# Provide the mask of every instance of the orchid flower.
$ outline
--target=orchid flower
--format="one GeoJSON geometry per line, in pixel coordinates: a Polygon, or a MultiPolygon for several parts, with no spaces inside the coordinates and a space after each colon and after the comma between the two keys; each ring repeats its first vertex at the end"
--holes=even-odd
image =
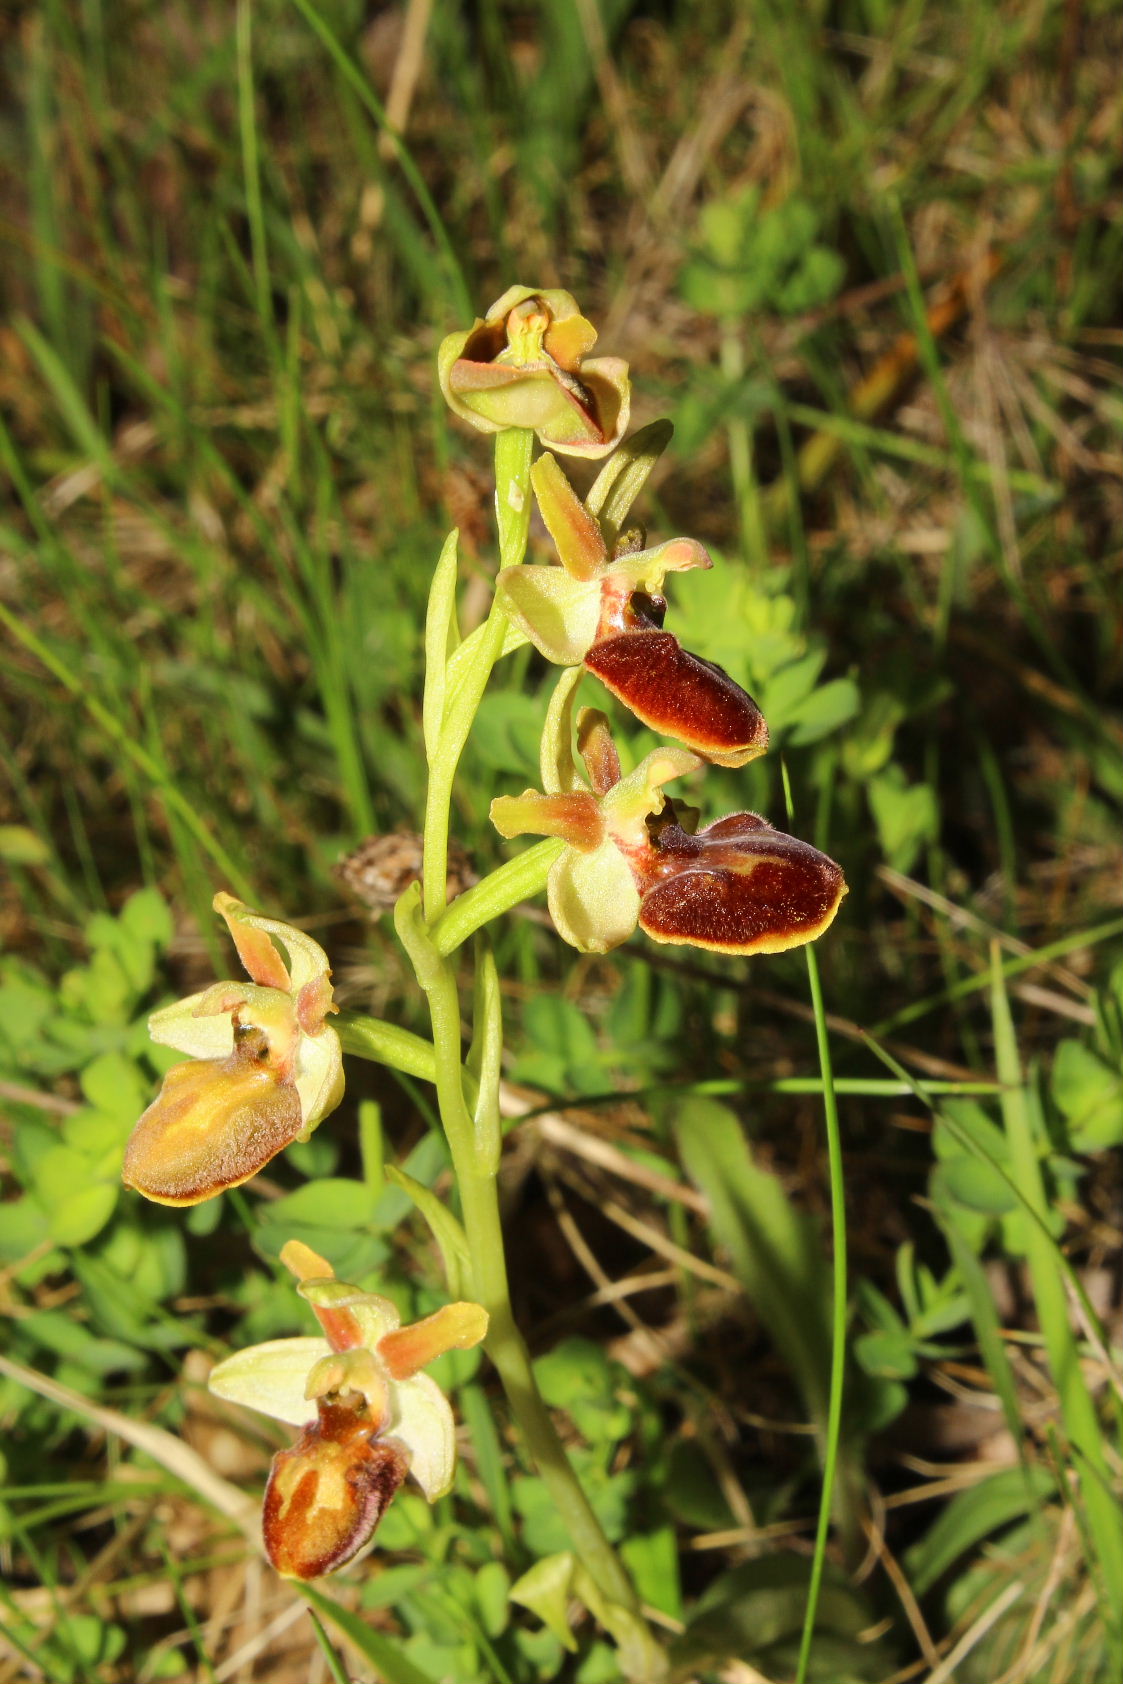
{"type": "Polygon", "coordinates": [[[544,793],[528,789],[521,796],[496,798],[491,807],[492,822],[505,838],[527,833],[563,837],[568,845],[551,868],[547,885],[549,910],[559,935],[583,952],[604,952],[621,943],[638,926],[658,942],[690,945],[738,955],[781,952],[817,939],[834,919],[847,888],[840,868],[821,851],[775,828],[758,815],[738,812],[694,832],[696,814],[663,796],[662,785],[701,766],[699,757],[671,746],[654,750],[625,778],[604,715],[585,709],[578,718],[578,743],[592,788],[570,771],[569,712],[575,681],[560,684],[548,717],[543,746],[544,793]]]}
{"type": "Polygon", "coordinates": [[[413,1477],[431,1504],[451,1488],[457,1458],[452,1408],[434,1380],[419,1371],[447,1350],[472,1348],[486,1336],[489,1316],[477,1303],[452,1303],[412,1326],[402,1327],[397,1309],[389,1300],[336,1280],[330,1264],[303,1243],[290,1240],[281,1251],[281,1260],[299,1280],[298,1292],[312,1306],[324,1336],[273,1340],[235,1354],[212,1369],[207,1386],[214,1395],[246,1406],[303,1430],[294,1446],[275,1455],[263,1502],[263,1538],[270,1561],[284,1575],[307,1580],[336,1570],[368,1544],[384,1511],[407,1476],[413,1477]]]}
{"type": "Polygon", "coordinates": [[[557,461],[546,454],[535,463],[531,475],[541,514],[557,549],[562,567],[530,565],[504,572],[497,583],[498,599],[510,617],[547,659],[566,666],[581,662],[647,726],[681,741],[708,760],[724,767],[738,767],[766,751],[768,728],[754,700],[719,667],[683,649],[675,637],[661,629],[666,602],[661,593],[667,573],[712,566],[705,548],[695,540],[680,537],[650,549],[629,546],[627,534],[610,557],[600,523],[580,500],[557,461]]]}
{"type": "Polygon", "coordinates": [[[535,430],[541,442],[565,454],[593,458],[605,456],[618,444],[629,424],[630,394],[627,364],[619,358],[586,358],[598,335],[568,292],[513,286],[468,331],[447,336],[438,352],[438,372],[442,391],[453,412],[482,432],[499,432],[515,426],[535,430]]]}
{"type": "Polygon", "coordinates": [[[190,1061],[169,1069],[157,1098],[140,1117],[125,1149],[123,1180],[158,1204],[192,1205],[246,1181],[287,1145],[307,1138],[318,1123],[339,1105],[345,1090],[340,1041],[325,1019],[334,1011],[328,956],[314,940],[293,926],[255,914],[228,893],[217,894],[213,907],[225,920],[251,982],[224,981],[154,1013],[148,1022],[151,1039],[190,1055],[190,1061]],[[285,947],[287,965],[273,941],[285,947]]]}

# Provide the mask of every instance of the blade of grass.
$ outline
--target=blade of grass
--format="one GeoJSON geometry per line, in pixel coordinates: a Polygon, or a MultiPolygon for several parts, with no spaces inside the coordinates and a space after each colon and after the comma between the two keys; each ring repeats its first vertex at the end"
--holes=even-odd
{"type": "Polygon", "coordinates": [[[168,1581],[173,1587],[177,1604],[199,1660],[202,1676],[212,1684],[216,1684],[216,1672],[207,1649],[205,1632],[185,1591],[181,1571],[166,1544],[161,1538],[160,1545],[168,1581]]]}
{"type": "Polygon", "coordinates": [[[1026,1198],[1022,1190],[997,1157],[953,1117],[935,1107],[896,1059],[869,1033],[864,1038],[872,1051],[885,1065],[907,1081],[916,1097],[935,1114],[963,1149],[983,1162],[1002,1180],[1013,1195],[1030,1224],[1036,1226],[1054,1254],[1056,1264],[1064,1276],[1083,1323],[1089,1342],[1110,1375],[1115,1392],[1123,1404],[1123,1376],[1108,1347],[1101,1324],[1082,1282],[1052,1236],[1037,1207],[1026,1198]]]}
{"type": "MultiPolygon", "coordinates": [[[[1112,939],[1123,933],[1123,918],[1114,918],[1084,930],[1070,934],[1029,953],[1006,958],[1001,964],[1003,979],[1010,979],[1062,955],[1112,939]]],[[[945,990],[913,1003],[875,1025],[870,1032],[871,1036],[880,1039],[952,1001],[986,989],[992,985],[992,975],[989,969],[964,979],[945,990]]]]}
{"type": "MultiPolygon", "coordinates": [[[[1086,1518],[1102,1577],[1100,1592],[1103,1615],[1118,1642],[1123,1636],[1123,1612],[1118,1599],[1123,1580],[1123,1514],[1112,1496],[1097,1411],[1081,1366],[1079,1348],[1070,1324],[1063,1272],[1057,1266],[1058,1248],[1041,1221],[1027,1225],[1026,1252],[1037,1312],[1059,1398],[1065,1432],[1079,1465],[1078,1474],[1086,1518]]],[[[1000,1101],[1015,1182],[1026,1205],[1042,1218],[1047,1208],[1045,1189],[1034,1137],[1028,1088],[1024,1085],[1019,1048],[996,943],[992,947],[992,982],[991,1003],[998,1071],[1006,1085],[1000,1101]]]]}
{"type": "Polygon", "coordinates": [[[815,949],[810,944],[805,950],[823,1089],[823,1105],[829,1158],[833,1252],[832,1336],[830,1383],[822,1487],[808,1595],[797,1668],[796,1684],[805,1684],[810,1663],[815,1619],[824,1570],[841,1433],[847,1322],[847,1255],[845,1189],[840,1126],[833,1077],[828,1028],[815,949]]]}
{"type": "Polygon", "coordinates": [[[300,1592],[313,1611],[332,1624],[363,1658],[372,1664],[387,1684],[436,1684],[431,1675],[424,1672],[404,1654],[398,1644],[384,1634],[365,1624],[359,1616],[337,1603],[323,1592],[309,1585],[301,1585],[300,1592]]]}
{"type": "MultiPolygon", "coordinates": [[[[834,413],[805,403],[787,402],[782,405],[785,418],[799,425],[811,427],[824,434],[851,444],[862,445],[870,451],[947,473],[953,464],[953,459],[946,450],[910,436],[870,424],[846,413],[834,413]]],[[[1032,497],[1061,497],[1062,489],[1052,482],[1028,470],[1011,469],[1008,476],[1011,488],[1032,497]]],[[[970,479],[987,483],[993,476],[993,468],[983,460],[972,458],[962,465],[970,479]]]]}
{"type": "Polygon", "coordinates": [[[198,844],[214,861],[235,893],[247,899],[253,898],[250,886],[220,842],[212,836],[201,816],[143,747],[130,737],[125,726],[80,681],[35,633],[0,603],[0,621],[85,709],[93,721],[146,778],[169,810],[173,812],[198,844]]]}
{"type": "Polygon", "coordinates": [[[325,1630],[323,1625],[314,1609],[309,1606],[308,1613],[317,1642],[325,1659],[328,1669],[335,1684],[349,1684],[349,1677],[325,1630]]]}
{"type": "Polygon", "coordinates": [[[392,142],[398,163],[418,203],[436,246],[448,285],[449,299],[458,317],[469,321],[474,315],[471,299],[462,270],[446,228],[430,192],[409,151],[388,121],[383,107],[361,71],[347,52],[312,0],[292,0],[293,4],[305,19],[335,63],[338,69],[382,131],[392,142]]]}
{"type": "Polygon", "coordinates": [[[259,154],[254,99],[252,43],[252,11],[249,0],[238,0],[236,11],[236,43],[239,129],[241,142],[247,218],[249,225],[252,265],[258,311],[263,331],[271,339],[274,320],[259,162],[259,154]]]}
{"type": "Polygon", "coordinates": [[[142,1451],[239,1528],[253,1546],[260,1548],[260,1524],[257,1504],[211,1468],[204,1458],[179,1438],[150,1422],[135,1420],[115,1410],[102,1407],[54,1379],[0,1354],[0,1374],[36,1393],[61,1410],[72,1413],[101,1432],[112,1434],[142,1451]]]}

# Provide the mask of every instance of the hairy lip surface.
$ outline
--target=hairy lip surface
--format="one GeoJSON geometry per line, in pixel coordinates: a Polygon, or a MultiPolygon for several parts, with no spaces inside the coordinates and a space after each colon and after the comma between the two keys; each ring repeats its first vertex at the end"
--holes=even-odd
{"type": "Polygon", "coordinates": [[[736,766],[763,753],[769,743],[766,723],[755,703],[721,668],[686,651],[670,633],[655,629],[630,631],[594,644],[585,657],[585,666],[644,723],[712,757],[736,766]]]}

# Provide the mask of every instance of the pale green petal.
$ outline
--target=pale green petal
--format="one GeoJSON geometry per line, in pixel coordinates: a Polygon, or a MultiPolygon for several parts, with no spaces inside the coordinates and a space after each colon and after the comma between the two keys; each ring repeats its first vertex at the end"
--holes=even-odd
{"type": "Polygon", "coordinates": [[[653,751],[627,776],[606,793],[602,800],[601,809],[608,831],[624,846],[639,846],[646,840],[646,818],[662,811],[665,799],[661,792],[661,785],[697,769],[704,763],[696,754],[683,748],[666,746],[653,751]]]}
{"type": "Polygon", "coordinates": [[[326,1026],[314,1035],[301,1035],[298,1040],[295,1073],[295,1085],[300,1104],[305,1133],[303,1137],[340,1104],[344,1094],[345,1083],[341,1047],[338,1035],[332,1028],[326,1026]]]}
{"type": "Polygon", "coordinates": [[[384,1431],[385,1435],[401,1441],[411,1452],[410,1472],[430,1503],[446,1494],[451,1487],[455,1470],[456,1452],[454,1421],[449,1403],[435,1382],[427,1375],[419,1374],[407,1380],[390,1384],[390,1420],[384,1431]]]}
{"type": "Polygon", "coordinates": [[[695,540],[678,538],[653,548],[622,557],[612,562],[605,576],[607,580],[625,579],[630,589],[655,594],[661,594],[666,574],[672,571],[683,571],[697,568],[708,569],[712,567],[712,560],[703,546],[695,540]]]}
{"type": "Polygon", "coordinates": [[[595,639],[600,615],[601,587],[599,581],[579,581],[572,578],[560,567],[524,566],[510,569],[499,576],[497,592],[500,605],[546,658],[560,665],[572,666],[581,662],[595,639]]]}
{"type": "Polygon", "coordinates": [[[573,666],[564,671],[559,678],[549,705],[540,746],[540,766],[543,791],[548,794],[569,793],[587,788],[577,771],[573,750],[573,706],[577,689],[584,675],[583,666],[573,666]]]}
{"type": "MultiPolygon", "coordinates": [[[[195,1017],[195,1010],[212,990],[208,989],[160,1009],[149,1017],[148,1028],[152,1040],[199,1059],[216,1060],[229,1056],[234,1051],[234,1032],[230,1014],[226,1013],[195,1017]]],[[[229,983],[230,990],[244,991],[244,984],[229,983]]]]}
{"type": "Polygon", "coordinates": [[[216,1396],[245,1406],[293,1426],[303,1426],[317,1419],[316,1404],[303,1396],[309,1373],[316,1362],[332,1352],[327,1340],[317,1337],[297,1337],[270,1341],[241,1351],[219,1363],[208,1377],[208,1389],[216,1396]]]}
{"type": "Polygon", "coordinates": [[[548,879],[548,904],[553,923],[562,938],[582,952],[605,952],[623,942],[637,927],[641,900],[626,860],[610,838],[593,852],[585,854],[568,847],[551,869],[548,879]]]}

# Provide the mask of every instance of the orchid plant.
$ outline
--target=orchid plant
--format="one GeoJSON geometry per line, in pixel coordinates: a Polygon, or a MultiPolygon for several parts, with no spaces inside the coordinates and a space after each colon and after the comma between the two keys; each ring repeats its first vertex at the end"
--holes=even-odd
{"type": "MultiPolygon", "coordinates": [[[[187,1054],[137,1124],[125,1154],[124,1181],[150,1200],[188,1206],[243,1183],[287,1146],[306,1137],[343,1099],[343,1053],[373,1059],[433,1082],[455,1174],[457,1210],[423,1205],[445,1257],[454,1303],[409,1329],[386,1297],[336,1280],[330,1264],[295,1241],[281,1253],[320,1324],[321,1336],[275,1340],[220,1361],[209,1379],[213,1393],[301,1429],[297,1444],[276,1456],[264,1498],[265,1552],[280,1573],[308,1580],[342,1567],[371,1545],[380,1516],[407,1477],[432,1501],[450,1488],[456,1452],[451,1408],[423,1367],[443,1351],[485,1342],[520,1434],[570,1534],[566,1582],[617,1642],[622,1673],[648,1682],[665,1676],[665,1655],[563,1449],[512,1313],[497,1190],[503,1045],[499,981],[485,926],[543,888],[557,935],[582,952],[605,952],[641,930],[649,938],[740,956],[774,953],[815,940],[833,921],[847,888],[839,866],[754,813],[737,812],[699,829],[694,811],[662,790],[710,765],[736,769],[768,749],[767,726],[756,703],[719,667],[685,650],[663,626],[665,577],[711,565],[703,545],[681,536],[649,547],[630,510],[671,435],[664,422],[627,437],[631,390],[624,362],[589,356],[597,335],[568,293],[514,286],[473,326],[444,340],[437,360],[441,390],[457,417],[495,438],[498,573],[489,615],[465,638],[457,619],[457,533],[450,534],[434,572],[424,636],[426,667],[422,724],[429,771],[421,871],[395,905],[395,926],[430,1008],[431,1040],[334,1006],[327,954],[297,927],[256,914],[224,892],[215,897],[250,981],[223,981],[153,1015],[152,1038],[187,1054]],[[541,744],[541,789],[494,800],[491,818],[502,837],[544,836],[448,903],[450,801],[461,756],[496,662],[527,641],[561,669],[541,744]],[[574,706],[586,673],[646,726],[673,739],[625,774],[604,713],[574,706]],[[464,1049],[458,950],[478,935],[471,1041],[464,1049]],[[559,563],[524,566],[535,499],[559,563]],[[558,457],[604,460],[584,499],[573,487],[558,457]]],[[[533,1569],[517,1598],[533,1606],[533,1569]]]]}

